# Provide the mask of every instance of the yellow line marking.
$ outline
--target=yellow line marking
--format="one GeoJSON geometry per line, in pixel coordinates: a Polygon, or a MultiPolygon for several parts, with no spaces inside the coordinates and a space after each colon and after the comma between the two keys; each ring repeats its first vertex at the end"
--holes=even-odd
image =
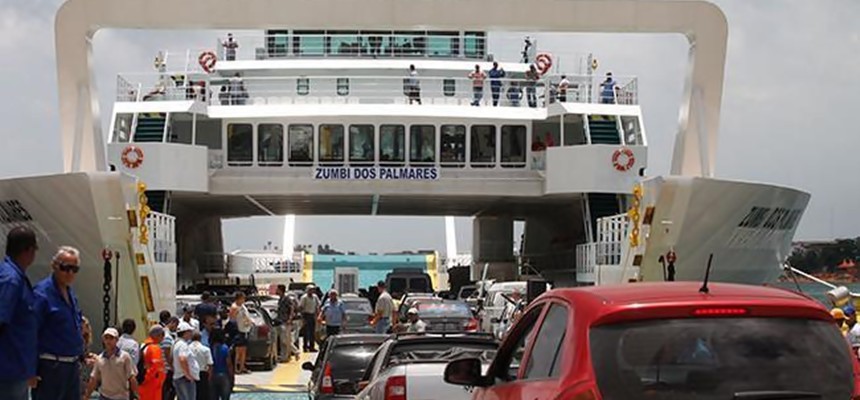
{"type": "Polygon", "coordinates": [[[299,382],[302,371],[301,366],[304,362],[312,361],[315,354],[309,353],[301,353],[299,362],[293,360],[287,363],[279,364],[274,373],[271,381],[271,385],[297,385],[306,384],[306,382],[299,382]]]}

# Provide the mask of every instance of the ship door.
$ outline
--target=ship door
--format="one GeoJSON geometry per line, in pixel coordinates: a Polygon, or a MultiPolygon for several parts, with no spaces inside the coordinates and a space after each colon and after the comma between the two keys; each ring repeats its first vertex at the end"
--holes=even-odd
{"type": "Polygon", "coordinates": [[[334,276],[334,285],[339,294],[352,293],[358,293],[358,268],[350,267],[344,267],[342,268],[336,268],[334,276]]]}

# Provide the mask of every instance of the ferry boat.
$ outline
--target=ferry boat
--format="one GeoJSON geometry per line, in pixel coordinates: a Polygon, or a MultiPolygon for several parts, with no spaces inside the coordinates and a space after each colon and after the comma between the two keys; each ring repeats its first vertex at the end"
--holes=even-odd
{"type": "MultiPolygon", "coordinates": [[[[705,2],[518,1],[498,0],[411,2],[392,0],[295,2],[206,2],[219,13],[202,12],[193,0],[69,0],[60,8],[56,26],[65,174],[0,181],[1,231],[18,222],[36,226],[44,245],[71,244],[83,250],[81,303],[88,316],[111,306],[117,314],[154,320],[159,309],[167,309],[178,284],[197,279],[223,266],[222,219],[263,215],[454,215],[474,217],[473,278],[488,264],[488,278],[507,280],[538,273],[558,286],[701,279],[709,257],[713,256],[711,280],[760,284],[777,276],[810,195],[792,188],[713,178],[713,169],[727,35],[726,19],[717,7],[705,2]],[[487,40],[493,29],[544,32],[678,32],[691,39],[691,64],[682,104],[671,176],[648,175],[648,143],[636,77],[607,76],[608,69],[586,58],[582,69],[560,70],[551,66],[556,50],[532,40],[520,59],[497,59],[487,40]],[[159,54],[151,70],[118,75],[107,143],[103,144],[87,59],[88,39],[102,27],[259,29],[258,34],[218,38],[209,48],[159,54]],[[513,253],[513,223],[526,222],[518,263],[513,253]],[[117,294],[103,303],[103,270],[115,268],[111,283],[117,294]],[[61,200],[54,197],[57,187],[69,194],[61,200]]],[[[50,256],[41,254],[36,271],[45,272],[50,256]]]]}

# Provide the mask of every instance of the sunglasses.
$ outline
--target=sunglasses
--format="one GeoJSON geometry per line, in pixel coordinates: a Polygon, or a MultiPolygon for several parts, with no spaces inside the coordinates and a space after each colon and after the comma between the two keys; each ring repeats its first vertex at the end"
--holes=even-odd
{"type": "Polygon", "coordinates": [[[79,266],[71,264],[61,264],[57,266],[61,271],[66,272],[71,272],[75,274],[79,272],[80,268],[79,266]]]}

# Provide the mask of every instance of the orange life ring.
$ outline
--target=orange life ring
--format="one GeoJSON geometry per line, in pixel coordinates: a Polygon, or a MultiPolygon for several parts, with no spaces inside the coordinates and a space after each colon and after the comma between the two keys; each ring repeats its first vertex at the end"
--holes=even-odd
{"type": "Polygon", "coordinates": [[[633,152],[628,148],[622,148],[614,151],[612,158],[612,162],[613,166],[617,171],[624,172],[632,168],[635,162],[635,157],[633,152]]]}
{"type": "Polygon", "coordinates": [[[216,55],[210,51],[205,51],[200,54],[198,58],[198,62],[203,70],[208,73],[211,73],[214,69],[217,59],[216,55]]]}
{"type": "Polygon", "coordinates": [[[542,75],[546,74],[551,68],[553,64],[551,55],[547,53],[540,53],[536,55],[535,61],[536,67],[541,74],[542,75]]]}
{"type": "Polygon", "coordinates": [[[143,150],[135,146],[131,145],[124,148],[121,155],[121,161],[125,167],[131,169],[136,169],[143,163],[144,155],[143,150]]]}

